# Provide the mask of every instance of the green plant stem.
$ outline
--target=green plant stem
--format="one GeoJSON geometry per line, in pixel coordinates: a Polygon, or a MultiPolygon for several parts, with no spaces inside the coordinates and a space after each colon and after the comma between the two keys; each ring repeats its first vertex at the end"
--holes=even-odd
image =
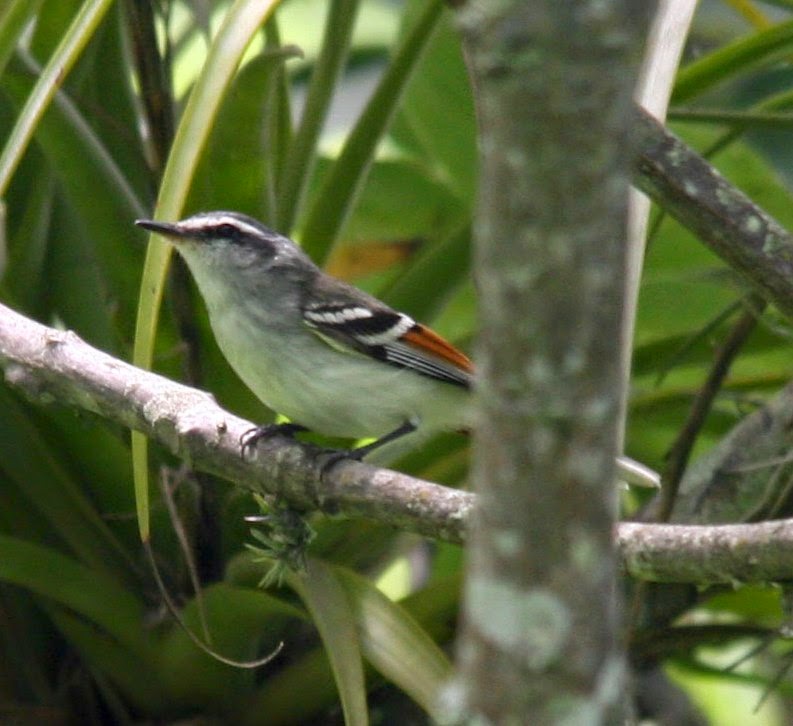
{"type": "Polygon", "coordinates": [[[328,257],[355,202],[374,158],[375,151],[393,116],[402,93],[441,15],[443,4],[438,0],[429,0],[417,21],[407,34],[396,51],[393,59],[361,116],[345,142],[341,153],[324,180],[302,227],[300,236],[305,250],[319,264],[328,257]]]}
{"type": "Polygon", "coordinates": [[[325,25],[325,33],[321,50],[312,75],[298,129],[288,149],[278,192],[276,227],[286,233],[290,231],[301,208],[307,186],[316,161],[317,144],[340,73],[347,58],[355,21],[361,0],[331,0],[325,25]]]}

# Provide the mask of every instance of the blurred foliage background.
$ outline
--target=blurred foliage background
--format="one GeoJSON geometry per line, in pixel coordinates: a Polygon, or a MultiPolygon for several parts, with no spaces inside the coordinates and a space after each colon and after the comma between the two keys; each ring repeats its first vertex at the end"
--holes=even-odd
{"type": "MultiPolygon", "coordinates": [[[[0,289],[3,302],[47,324],[73,329],[95,346],[213,392],[223,407],[261,423],[272,417],[235,377],[217,349],[191,279],[163,246],[148,248],[132,220],[158,212],[165,220],[203,209],[239,209],[296,238],[327,268],[416,317],[468,350],[476,329],[474,289],[470,277],[470,228],[477,182],[474,104],[452,16],[437,0],[285,0],[277,2],[6,0],[0,7],[0,196],[3,212],[0,289]]],[[[251,497],[220,481],[191,472],[161,449],[130,448],[129,433],[72,409],[31,405],[0,383],[0,720],[18,723],[129,723],[193,719],[208,723],[423,723],[449,670],[463,560],[458,547],[428,542],[368,522],[317,519],[308,573],[265,591],[256,586],[266,568],[243,546],[253,541],[242,516],[257,511],[251,497]],[[190,627],[224,657],[245,661],[284,646],[275,660],[255,671],[222,664],[198,649],[168,615],[140,546],[135,515],[133,457],[152,483],[152,541],[166,584],[190,627]],[[182,527],[175,527],[158,484],[171,491],[182,527]],[[203,586],[199,597],[190,582],[190,558],[203,586]]],[[[793,3],[703,3],[673,102],[674,129],[783,224],[792,229],[793,3]]],[[[735,275],[688,233],[655,209],[637,320],[627,453],[659,469],[711,367],[716,350],[744,311],[747,291],[735,275]]],[[[789,648],[778,642],[728,672],[724,670],[784,619],[782,589],[771,586],[702,593],[662,634],[633,621],[638,670],[650,673],[658,664],[709,724],[784,724],[793,721],[793,681],[783,674],[789,648]]],[[[791,379],[793,360],[790,323],[769,310],[757,317],[696,443],[699,453],[791,379]]],[[[451,486],[466,484],[466,440],[450,435],[399,463],[397,468],[451,486]]],[[[644,506],[647,494],[631,492],[623,497],[627,515],[644,506]]]]}

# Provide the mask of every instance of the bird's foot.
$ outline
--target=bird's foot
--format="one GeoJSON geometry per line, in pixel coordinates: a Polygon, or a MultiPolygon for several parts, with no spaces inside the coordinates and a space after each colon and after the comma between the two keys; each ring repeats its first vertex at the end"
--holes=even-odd
{"type": "Polygon", "coordinates": [[[294,423],[288,422],[286,423],[278,423],[268,424],[251,428],[244,432],[240,437],[240,442],[241,454],[243,458],[249,457],[255,450],[257,443],[261,440],[275,436],[284,436],[292,439],[296,433],[306,431],[307,427],[294,423]]]}
{"type": "Polygon", "coordinates": [[[341,461],[361,461],[365,453],[358,454],[356,449],[327,449],[320,452],[317,459],[320,467],[320,479],[323,479],[327,473],[341,461]]]}

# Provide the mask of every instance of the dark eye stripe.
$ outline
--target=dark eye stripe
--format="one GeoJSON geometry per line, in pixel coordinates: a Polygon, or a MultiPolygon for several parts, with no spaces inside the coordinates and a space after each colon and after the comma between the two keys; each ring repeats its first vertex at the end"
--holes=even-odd
{"type": "Polygon", "coordinates": [[[238,240],[241,236],[241,230],[233,224],[223,223],[214,228],[213,234],[219,237],[226,238],[232,240],[238,240]]]}

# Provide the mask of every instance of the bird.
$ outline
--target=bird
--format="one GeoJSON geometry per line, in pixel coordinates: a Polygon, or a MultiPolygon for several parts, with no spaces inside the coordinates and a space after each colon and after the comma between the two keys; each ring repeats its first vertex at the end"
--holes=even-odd
{"type": "MultiPolygon", "coordinates": [[[[175,223],[138,218],[137,226],[166,237],[184,259],[206,304],[210,323],[220,349],[238,376],[268,408],[287,417],[290,423],[260,427],[253,438],[274,433],[293,434],[304,429],[328,436],[374,440],[349,452],[351,458],[360,459],[375,454],[387,462],[443,431],[467,431],[473,427],[475,414],[472,392],[475,367],[466,355],[432,329],[365,292],[322,271],[295,242],[249,216],[233,211],[200,212],[175,223]]],[[[617,461],[625,479],[645,483],[655,474],[641,464],[622,457],[617,461]]]]}
{"type": "Polygon", "coordinates": [[[376,440],[351,452],[357,459],[404,437],[404,445],[390,448],[392,455],[411,449],[438,432],[470,429],[472,422],[471,388],[474,368],[468,357],[434,331],[359,289],[323,272],[293,241],[248,216],[230,210],[198,213],[174,224],[139,218],[135,224],[169,239],[183,257],[206,304],[211,326],[221,351],[240,378],[264,404],[291,420],[289,425],[267,428],[262,431],[289,433],[305,429],[329,436],[376,440]]]}

